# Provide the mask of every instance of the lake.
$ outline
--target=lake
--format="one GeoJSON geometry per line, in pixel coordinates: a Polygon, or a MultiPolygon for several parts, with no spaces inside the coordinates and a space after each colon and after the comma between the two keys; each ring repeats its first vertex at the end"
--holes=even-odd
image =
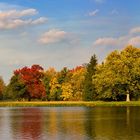
{"type": "Polygon", "coordinates": [[[45,107],[33,108],[0,108],[0,140],[140,140],[140,107],[45,107]]]}

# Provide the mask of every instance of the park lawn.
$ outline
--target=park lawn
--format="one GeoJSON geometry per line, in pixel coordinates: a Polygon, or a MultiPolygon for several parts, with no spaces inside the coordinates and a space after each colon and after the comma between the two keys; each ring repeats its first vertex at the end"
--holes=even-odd
{"type": "Polygon", "coordinates": [[[115,102],[117,101],[112,102],[96,101],[92,101],[88,102],[84,101],[32,101],[28,102],[24,101],[4,101],[0,102],[0,107],[78,107],[76,106],[83,107],[88,107],[103,106],[111,106],[109,107],[114,106],[140,106],[140,101],[135,101],[125,102],[127,101],[115,102]]]}

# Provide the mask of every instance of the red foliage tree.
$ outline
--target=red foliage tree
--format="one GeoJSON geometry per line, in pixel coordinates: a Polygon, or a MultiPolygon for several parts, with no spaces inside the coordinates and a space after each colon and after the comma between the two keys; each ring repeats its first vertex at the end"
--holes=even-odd
{"type": "Polygon", "coordinates": [[[14,74],[19,76],[19,79],[26,85],[27,91],[26,95],[27,95],[29,101],[32,98],[42,98],[46,96],[45,89],[45,87],[41,79],[42,79],[43,75],[42,70],[43,72],[43,68],[41,66],[37,65],[33,65],[31,68],[27,67],[24,67],[21,69],[14,71],[14,74]]]}

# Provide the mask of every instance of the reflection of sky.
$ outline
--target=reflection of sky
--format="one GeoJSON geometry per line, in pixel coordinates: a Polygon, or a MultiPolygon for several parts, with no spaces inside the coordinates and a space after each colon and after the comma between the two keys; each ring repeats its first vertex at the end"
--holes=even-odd
{"type": "Polygon", "coordinates": [[[10,112],[8,108],[0,108],[0,139],[3,140],[11,140],[12,136],[12,132],[10,120],[10,112]]]}
{"type": "Polygon", "coordinates": [[[89,61],[90,56],[95,53],[98,57],[99,61],[103,60],[106,55],[113,50],[122,48],[128,44],[132,44],[136,46],[140,46],[140,17],[139,19],[140,12],[139,8],[140,2],[139,0],[96,0],[55,0],[51,1],[41,0],[1,0],[0,3],[0,75],[2,75],[7,83],[10,78],[12,74],[13,70],[21,67],[26,65],[29,66],[33,64],[40,64],[46,69],[51,66],[59,70],[66,66],[70,68],[80,65],[89,61]]]}

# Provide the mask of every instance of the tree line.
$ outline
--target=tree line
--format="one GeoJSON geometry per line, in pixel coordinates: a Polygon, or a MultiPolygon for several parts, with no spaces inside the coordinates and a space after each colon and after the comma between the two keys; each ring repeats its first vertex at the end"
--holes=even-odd
{"type": "Polygon", "coordinates": [[[129,46],[124,49],[120,51],[115,50],[109,54],[101,64],[98,64],[97,60],[96,55],[93,55],[88,63],[77,67],[73,69],[69,69],[65,67],[60,71],[56,71],[53,67],[45,70],[39,65],[33,65],[30,67],[24,67],[20,69],[15,70],[10,80],[8,85],[5,85],[1,76],[0,79],[0,100],[17,100],[21,101],[28,100],[28,101],[33,100],[56,101],[92,101],[96,100],[115,101],[134,100],[138,100],[140,96],[140,48],[129,46]]]}

